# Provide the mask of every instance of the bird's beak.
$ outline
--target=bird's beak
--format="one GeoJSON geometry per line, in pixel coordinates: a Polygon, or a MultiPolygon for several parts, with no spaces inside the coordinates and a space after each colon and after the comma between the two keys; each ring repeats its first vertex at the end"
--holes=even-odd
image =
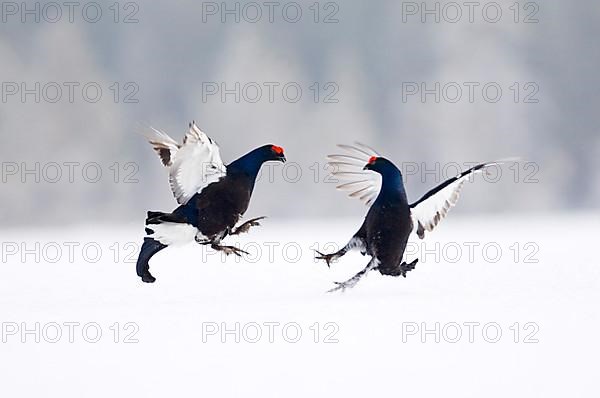
{"type": "Polygon", "coordinates": [[[283,154],[279,156],[277,160],[282,161],[280,162],[285,163],[287,159],[286,160],[285,154],[284,156],[283,154]]]}
{"type": "Polygon", "coordinates": [[[369,163],[367,164],[363,167],[363,170],[371,170],[370,164],[369,163]]]}

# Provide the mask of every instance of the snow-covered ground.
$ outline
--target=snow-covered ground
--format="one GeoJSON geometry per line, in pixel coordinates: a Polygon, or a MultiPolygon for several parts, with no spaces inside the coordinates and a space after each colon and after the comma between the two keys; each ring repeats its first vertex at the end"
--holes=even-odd
{"type": "Polygon", "coordinates": [[[433,233],[409,248],[421,260],[405,280],[371,273],[353,289],[341,294],[325,294],[334,281],[346,280],[368,263],[360,254],[349,254],[329,269],[322,263],[314,263],[312,249],[329,242],[344,244],[362,220],[283,222],[271,219],[236,241],[253,255],[247,260],[225,259],[196,246],[163,250],[150,264],[157,283],[144,285],[135,274],[135,259],[144,229],[139,226],[84,228],[0,231],[2,263],[0,270],[0,320],[3,326],[0,347],[0,375],[2,396],[253,396],[272,397],[349,396],[565,397],[598,396],[597,374],[600,289],[597,253],[599,216],[590,214],[554,217],[481,216],[469,217],[453,214],[433,233]]]}

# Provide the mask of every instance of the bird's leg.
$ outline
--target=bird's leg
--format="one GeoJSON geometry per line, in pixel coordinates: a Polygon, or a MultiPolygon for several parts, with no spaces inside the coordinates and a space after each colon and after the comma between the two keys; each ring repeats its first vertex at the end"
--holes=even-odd
{"type": "Polygon", "coordinates": [[[241,254],[249,254],[249,253],[243,250],[233,246],[229,246],[221,245],[215,242],[211,243],[211,248],[218,251],[223,251],[226,255],[233,254],[237,255],[237,256],[241,257],[241,254]]]}
{"type": "Polygon", "coordinates": [[[258,217],[247,221],[237,227],[230,232],[229,235],[239,235],[237,234],[248,232],[249,228],[253,226],[258,226],[261,224],[257,221],[267,218],[264,216],[262,217],[258,217]]]}
{"type": "Polygon", "coordinates": [[[334,253],[328,254],[321,253],[320,251],[316,250],[314,251],[319,255],[315,257],[315,259],[320,260],[325,260],[326,263],[329,268],[331,263],[331,262],[335,261],[347,253],[348,250],[345,247],[334,253]]]}
{"type": "Polygon", "coordinates": [[[373,258],[366,267],[351,278],[344,282],[334,282],[337,286],[334,288],[327,291],[329,293],[334,292],[340,290],[344,292],[346,288],[351,288],[355,286],[361,278],[367,274],[370,271],[377,268],[378,262],[373,258]]]}
{"type": "Polygon", "coordinates": [[[355,236],[342,248],[335,253],[327,254],[322,253],[316,249],[315,252],[319,255],[314,258],[320,260],[325,260],[328,267],[330,267],[331,262],[335,261],[344,255],[349,251],[356,248],[363,250],[365,245],[361,239],[355,236]]]}
{"type": "Polygon", "coordinates": [[[387,275],[395,277],[401,276],[406,277],[406,273],[413,270],[415,266],[419,259],[415,259],[413,262],[409,263],[403,262],[394,266],[390,267],[385,267],[387,266],[380,265],[378,269],[383,275],[387,275]]]}

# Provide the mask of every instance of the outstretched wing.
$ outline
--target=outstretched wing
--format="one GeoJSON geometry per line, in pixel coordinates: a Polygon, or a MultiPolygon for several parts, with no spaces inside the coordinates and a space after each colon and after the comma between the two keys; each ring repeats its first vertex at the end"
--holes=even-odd
{"type": "Polygon", "coordinates": [[[178,145],[173,139],[163,132],[153,129],[152,136],[147,137],[159,155],[164,165],[169,168],[169,180],[172,192],[179,204],[185,204],[198,192],[213,182],[217,181],[226,174],[226,168],[221,158],[218,145],[192,122],[184,138],[182,145],[178,145]]]}
{"type": "Polygon", "coordinates": [[[416,228],[416,232],[419,238],[423,239],[425,234],[425,230],[432,231],[447,214],[451,207],[455,205],[459,198],[461,189],[470,176],[476,173],[480,173],[490,166],[495,166],[501,164],[501,162],[490,162],[477,165],[442,183],[428,192],[416,202],[410,205],[413,224],[416,228]]]}
{"type": "Polygon", "coordinates": [[[142,133],[147,139],[157,153],[165,167],[170,167],[174,156],[181,146],[167,134],[164,132],[151,127],[142,133]]]}
{"type": "Polygon", "coordinates": [[[350,197],[357,198],[369,206],[376,198],[381,188],[381,177],[378,173],[374,173],[367,170],[362,170],[372,156],[380,156],[375,150],[368,146],[355,141],[354,145],[339,144],[338,147],[344,151],[340,154],[334,154],[327,156],[328,164],[332,170],[331,174],[338,180],[337,189],[347,192],[350,197]]]}

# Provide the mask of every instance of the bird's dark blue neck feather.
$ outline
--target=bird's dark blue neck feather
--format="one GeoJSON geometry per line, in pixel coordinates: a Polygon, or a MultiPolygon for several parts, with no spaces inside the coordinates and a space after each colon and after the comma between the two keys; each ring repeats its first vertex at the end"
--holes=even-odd
{"type": "Polygon", "coordinates": [[[392,166],[380,171],[382,179],[381,189],[379,194],[377,200],[382,201],[394,201],[407,202],[407,198],[401,172],[394,166],[392,166]]]}
{"type": "Polygon", "coordinates": [[[227,174],[242,174],[247,176],[255,180],[259,172],[262,165],[267,159],[264,153],[264,149],[262,148],[257,148],[250,152],[244,155],[238,159],[227,165],[227,174]]]}

